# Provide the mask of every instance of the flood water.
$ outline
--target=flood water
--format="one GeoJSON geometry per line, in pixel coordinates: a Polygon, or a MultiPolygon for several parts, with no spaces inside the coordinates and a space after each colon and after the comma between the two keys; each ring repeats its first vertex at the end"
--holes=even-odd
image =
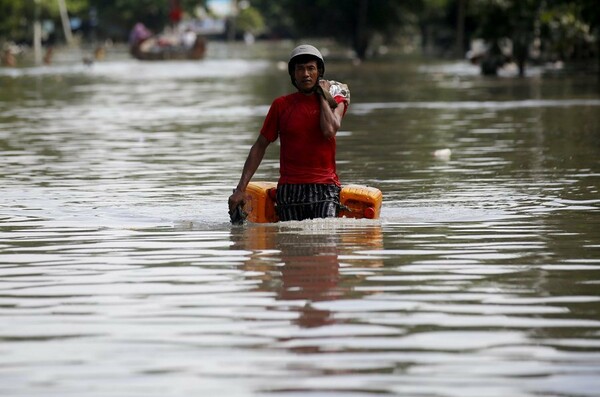
{"type": "MultiPolygon", "coordinates": [[[[325,75],[349,84],[353,100],[338,137],[338,170],[342,182],[378,186],[385,195],[381,219],[374,222],[340,219],[231,227],[225,204],[273,98],[293,90],[283,65],[292,43],[258,44],[250,48],[214,43],[204,61],[142,63],[114,49],[90,68],[79,62],[79,54],[57,52],[54,65],[0,70],[0,396],[164,396],[395,396],[468,397],[599,396],[600,384],[600,95],[595,77],[581,74],[545,73],[531,67],[526,78],[484,78],[468,63],[405,59],[381,60],[354,66],[332,51],[325,75]],[[439,149],[451,149],[449,158],[432,155],[439,149]]],[[[277,180],[278,146],[272,144],[254,180],[277,180]]]]}

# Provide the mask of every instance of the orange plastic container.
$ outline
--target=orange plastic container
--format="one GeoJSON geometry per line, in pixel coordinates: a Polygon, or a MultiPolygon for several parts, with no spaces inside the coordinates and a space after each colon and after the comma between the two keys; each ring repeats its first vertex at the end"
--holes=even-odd
{"type": "Polygon", "coordinates": [[[256,223],[273,223],[278,221],[278,217],[275,208],[275,196],[272,192],[276,192],[277,183],[269,182],[250,182],[246,189],[246,200],[243,209],[248,215],[246,220],[256,223]]]}
{"type": "Polygon", "coordinates": [[[382,192],[377,188],[358,185],[347,185],[342,187],[340,198],[341,203],[343,207],[338,215],[339,217],[376,219],[380,218],[380,213],[382,201],[382,192]]]}
{"type": "MultiPolygon", "coordinates": [[[[342,187],[340,198],[342,209],[337,217],[379,219],[382,200],[382,192],[377,188],[358,185],[348,185],[342,187]]],[[[277,184],[273,182],[250,182],[246,190],[246,201],[243,209],[248,214],[247,220],[254,223],[273,223],[279,221],[275,207],[275,201],[277,184]]]]}

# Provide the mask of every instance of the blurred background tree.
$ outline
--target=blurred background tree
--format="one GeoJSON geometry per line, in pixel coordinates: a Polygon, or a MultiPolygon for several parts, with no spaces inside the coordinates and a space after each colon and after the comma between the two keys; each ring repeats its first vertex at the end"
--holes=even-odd
{"type": "Polygon", "coordinates": [[[408,2],[400,0],[347,0],[343,1],[329,0],[306,0],[302,1],[288,0],[281,0],[274,4],[267,0],[262,0],[252,2],[266,17],[267,24],[275,20],[273,30],[277,35],[288,34],[294,37],[305,37],[309,38],[324,37],[330,37],[354,50],[358,58],[365,59],[374,53],[373,42],[378,40],[390,41],[397,37],[404,30],[414,30],[416,26],[417,16],[416,12],[419,8],[422,0],[408,2]]]}
{"type": "Polygon", "coordinates": [[[594,0],[548,0],[544,1],[534,0],[472,0],[470,12],[477,21],[477,26],[474,35],[485,40],[488,45],[488,52],[481,62],[483,74],[496,74],[498,68],[508,61],[515,61],[519,69],[519,75],[524,76],[527,60],[538,62],[558,60],[569,61],[580,59],[598,57],[598,25],[599,19],[598,2],[594,0]]]}
{"type": "MultiPolygon", "coordinates": [[[[169,0],[82,0],[88,1],[90,6],[96,8],[100,22],[100,33],[115,40],[126,40],[129,30],[138,22],[142,22],[151,30],[157,33],[163,30],[169,23],[170,4],[169,0]]],[[[197,7],[203,7],[205,2],[201,0],[180,0],[179,5],[184,13],[193,16],[197,7]]]]}
{"type": "MultiPolygon", "coordinates": [[[[595,58],[600,67],[600,8],[597,0],[346,0],[230,0],[240,10],[234,17],[235,37],[243,37],[245,33],[268,39],[287,38],[295,39],[330,38],[352,51],[355,57],[362,60],[384,54],[388,48],[396,48],[403,52],[419,52],[426,56],[463,58],[473,39],[482,39],[486,55],[476,59],[485,74],[495,74],[506,62],[515,62],[522,76],[527,63],[552,61],[585,62],[595,58]]],[[[82,22],[74,29],[84,39],[99,38],[125,42],[132,26],[137,22],[142,22],[154,32],[161,32],[169,23],[169,6],[175,0],[65,0],[71,18],[82,22]]],[[[0,42],[9,40],[19,43],[32,43],[32,21],[37,10],[39,18],[56,27],[46,40],[62,39],[58,0],[5,0],[0,0],[0,42]]],[[[198,9],[206,8],[210,0],[179,0],[178,3],[186,17],[196,17],[198,9]]]]}
{"type": "MultiPolygon", "coordinates": [[[[158,33],[169,23],[169,0],[65,0],[68,11],[75,29],[87,34],[97,24],[98,32],[100,36],[117,40],[126,40],[129,31],[136,22],[143,22],[150,28],[158,33]],[[74,24],[73,21],[81,21],[81,25],[74,24]]],[[[39,18],[60,27],[61,23],[58,0],[0,0],[0,40],[11,40],[19,43],[32,42],[32,23],[38,6],[39,18]]],[[[183,11],[193,15],[197,7],[205,5],[203,0],[180,0],[179,2],[183,11]]],[[[56,29],[57,33],[62,29],[56,29]]]]}
{"type": "MultiPolygon", "coordinates": [[[[9,39],[16,42],[24,42],[31,41],[32,33],[32,24],[37,12],[40,19],[50,21],[60,27],[60,14],[58,1],[54,0],[40,0],[36,2],[35,0],[0,0],[0,42],[9,39]]],[[[87,11],[89,4],[88,0],[67,0],[66,3],[68,8],[71,13],[76,14],[87,11]]]]}
{"type": "Polygon", "coordinates": [[[251,6],[247,6],[239,10],[239,14],[237,16],[236,26],[242,35],[246,34],[254,37],[262,33],[265,29],[265,22],[263,16],[257,8],[251,6]]]}
{"type": "Polygon", "coordinates": [[[519,69],[519,74],[523,75],[525,71],[525,64],[529,44],[532,42],[539,28],[536,24],[542,3],[538,0],[473,0],[472,13],[479,18],[475,34],[486,41],[489,47],[487,53],[481,59],[482,70],[484,74],[496,74],[498,69],[513,58],[517,62],[519,69]]]}
{"type": "Polygon", "coordinates": [[[289,11],[287,1],[257,0],[253,0],[251,3],[258,11],[262,15],[265,22],[265,32],[271,39],[288,38],[298,35],[294,26],[295,22],[294,19],[289,11]]]}
{"type": "Polygon", "coordinates": [[[600,20],[600,4],[596,0],[579,2],[563,1],[555,1],[549,6],[542,9],[540,13],[540,33],[543,40],[544,49],[551,59],[562,60],[578,60],[589,59],[597,49],[596,45],[600,44],[597,39],[600,20]]]}
{"type": "Polygon", "coordinates": [[[22,21],[26,14],[25,11],[26,2],[19,2],[8,0],[0,0],[0,42],[2,38],[9,38],[18,40],[20,33],[22,21]]]}

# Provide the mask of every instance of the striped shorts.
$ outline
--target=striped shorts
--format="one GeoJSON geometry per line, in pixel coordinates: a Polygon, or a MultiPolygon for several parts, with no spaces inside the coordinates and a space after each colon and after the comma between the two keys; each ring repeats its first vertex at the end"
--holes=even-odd
{"type": "Polygon", "coordinates": [[[277,206],[277,211],[280,221],[300,220],[318,218],[336,217],[338,212],[340,200],[340,194],[341,188],[334,184],[284,184],[278,186],[276,198],[277,206]]]}

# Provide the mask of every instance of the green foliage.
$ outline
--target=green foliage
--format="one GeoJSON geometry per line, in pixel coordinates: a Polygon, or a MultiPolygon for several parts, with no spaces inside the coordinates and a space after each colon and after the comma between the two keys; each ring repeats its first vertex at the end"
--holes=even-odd
{"type": "Polygon", "coordinates": [[[265,22],[261,14],[256,8],[252,7],[248,7],[241,10],[237,16],[236,23],[237,29],[243,32],[248,32],[256,35],[260,33],[264,30],[265,26],[265,22]]]}
{"type": "Polygon", "coordinates": [[[450,6],[453,2],[452,0],[422,0],[418,10],[418,13],[421,19],[426,20],[436,19],[439,20],[444,19],[450,6]]]}
{"type": "Polygon", "coordinates": [[[24,14],[25,3],[23,2],[11,0],[0,0],[0,43],[3,38],[12,38],[18,35],[21,28],[22,17],[24,14]]]}
{"type": "Polygon", "coordinates": [[[475,15],[478,20],[478,28],[476,32],[477,36],[485,39],[494,40],[505,37],[519,37],[525,35],[532,34],[534,30],[537,17],[541,3],[539,0],[473,0],[471,12],[475,15]]]}
{"type": "Polygon", "coordinates": [[[252,0],[253,5],[263,17],[269,34],[275,37],[284,37],[296,34],[293,18],[287,7],[288,1],[258,0],[252,0]]]}
{"type": "Polygon", "coordinates": [[[542,40],[541,53],[548,58],[559,58],[565,60],[581,57],[593,57],[593,44],[598,41],[598,33],[597,28],[600,16],[597,0],[548,0],[543,2],[536,0],[472,0],[471,12],[479,19],[478,23],[477,36],[485,39],[493,45],[503,38],[510,38],[513,44],[513,54],[519,63],[524,64],[528,55],[528,51],[534,40],[542,40]]]}
{"type": "Polygon", "coordinates": [[[163,27],[168,20],[168,3],[164,0],[89,0],[97,8],[99,17],[105,26],[110,27],[111,25],[121,30],[121,35],[137,22],[142,22],[152,29],[159,30],[163,27]]]}
{"type": "MultiPolygon", "coordinates": [[[[136,22],[141,21],[156,30],[161,30],[168,21],[169,5],[169,0],[65,0],[70,17],[77,16],[87,21],[91,7],[96,7],[101,28],[108,35],[114,34],[119,39],[125,38],[129,30],[136,22]]],[[[36,14],[36,0],[0,0],[0,40],[9,40],[24,41],[31,40],[32,23],[36,14]]],[[[56,26],[61,26],[59,5],[57,0],[39,0],[37,9],[40,20],[50,19],[54,21],[56,26]]],[[[180,0],[181,7],[187,12],[191,14],[198,5],[204,5],[204,0],[180,0]]]]}
{"type": "Polygon", "coordinates": [[[588,58],[593,50],[593,45],[595,40],[592,23],[598,21],[590,20],[586,23],[585,8],[584,4],[571,3],[564,2],[545,9],[540,15],[541,29],[550,56],[554,56],[563,60],[567,59],[588,58]]]}
{"type": "MultiPolygon", "coordinates": [[[[97,8],[101,26],[105,31],[105,35],[112,35],[121,36],[116,38],[124,38],[135,23],[141,22],[155,32],[161,31],[169,21],[169,0],[89,0],[90,4],[97,8]]],[[[197,6],[203,6],[205,2],[202,0],[180,0],[180,5],[184,11],[189,15],[193,15],[194,11],[197,6]]]]}
{"type": "MultiPolygon", "coordinates": [[[[6,40],[25,41],[30,40],[31,35],[32,25],[36,15],[42,20],[51,20],[55,22],[56,26],[60,26],[60,12],[59,5],[57,0],[40,0],[36,4],[36,0],[0,0],[0,40],[6,40]]],[[[90,0],[66,0],[65,2],[69,15],[85,15],[89,9],[90,0]]]]}
{"type": "Polygon", "coordinates": [[[265,15],[269,27],[275,21],[277,29],[286,31],[295,36],[314,37],[333,37],[342,43],[353,47],[360,58],[365,58],[370,43],[377,34],[389,38],[393,37],[399,28],[416,21],[416,11],[422,8],[422,0],[408,2],[400,0],[305,0],[301,1],[293,0],[281,0],[275,3],[265,0],[256,0],[252,3],[265,15]]]}
{"type": "MultiPolygon", "coordinates": [[[[513,55],[522,65],[533,42],[538,43],[542,55],[568,60],[574,58],[582,59],[600,55],[600,8],[597,0],[343,0],[249,0],[251,6],[240,11],[236,24],[238,30],[258,34],[265,32],[272,37],[328,37],[352,48],[361,59],[367,57],[377,42],[408,42],[418,36],[428,45],[444,46],[448,49],[472,38],[482,38],[493,44],[508,37],[513,45],[513,55]],[[456,40],[458,8],[466,5],[466,26],[461,25],[461,37],[456,40]]],[[[169,21],[169,0],[66,0],[69,14],[87,20],[92,7],[98,11],[98,36],[125,40],[132,25],[141,21],[154,31],[161,31],[169,21]]],[[[32,25],[36,11],[40,19],[51,19],[60,27],[58,0],[39,0],[37,9],[35,0],[0,0],[0,40],[31,41],[32,25]]],[[[206,0],[180,0],[180,5],[189,16],[199,6],[205,6],[206,0]]],[[[62,29],[56,28],[60,36],[62,29]]]]}
{"type": "MultiPolygon", "coordinates": [[[[89,9],[89,0],[65,0],[65,4],[70,15],[78,15],[85,12],[89,9]]],[[[48,10],[49,14],[53,17],[59,17],[59,5],[57,0],[40,0],[40,2],[44,8],[48,10]]]]}

